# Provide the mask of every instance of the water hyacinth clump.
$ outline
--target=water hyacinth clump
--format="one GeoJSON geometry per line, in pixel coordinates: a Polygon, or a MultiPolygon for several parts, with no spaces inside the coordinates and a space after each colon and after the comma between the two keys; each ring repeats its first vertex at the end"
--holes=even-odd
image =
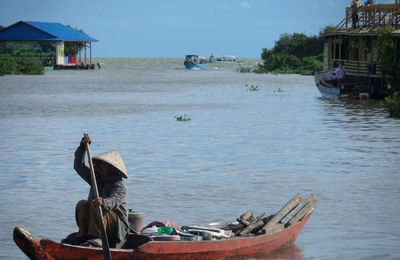
{"type": "Polygon", "coordinates": [[[183,114],[185,115],[175,116],[176,121],[185,122],[190,121],[191,119],[187,114],[183,114]]]}
{"type": "Polygon", "coordinates": [[[251,67],[241,67],[237,70],[241,73],[248,73],[253,72],[253,68],[251,67]]]}
{"type": "Polygon", "coordinates": [[[246,84],[246,90],[249,91],[258,91],[259,90],[259,86],[257,85],[250,85],[246,84]]]}

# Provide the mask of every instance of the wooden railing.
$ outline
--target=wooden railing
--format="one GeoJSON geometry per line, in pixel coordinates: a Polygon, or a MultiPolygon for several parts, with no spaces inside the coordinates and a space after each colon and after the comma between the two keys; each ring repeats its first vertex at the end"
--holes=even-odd
{"type": "Polygon", "coordinates": [[[343,63],[346,71],[346,75],[357,76],[369,77],[376,78],[381,77],[380,64],[378,63],[367,62],[363,61],[348,60],[338,59],[334,59],[336,60],[332,60],[329,64],[329,68],[330,70],[334,70],[336,64],[338,64],[343,63]]]}
{"type": "Polygon", "coordinates": [[[386,26],[391,26],[396,28],[400,28],[400,4],[396,3],[397,4],[376,4],[368,6],[362,6],[357,9],[357,14],[358,20],[353,20],[353,13],[351,7],[346,7],[346,11],[345,18],[338,24],[336,28],[337,30],[346,29],[369,28],[376,28],[386,26]]]}

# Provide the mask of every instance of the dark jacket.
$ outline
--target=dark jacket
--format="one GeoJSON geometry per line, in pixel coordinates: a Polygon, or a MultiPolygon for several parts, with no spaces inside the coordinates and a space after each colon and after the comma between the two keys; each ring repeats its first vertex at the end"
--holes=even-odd
{"type": "MultiPolygon", "coordinates": [[[[118,217],[118,224],[114,237],[108,239],[118,243],[125,240],[129,230],[128,215],[126,208],[126,197],[127,189],[123,179],[115,182],[107,183],[103,183],[96,173],[96,180],[98,188],[99,194],[103,199],[104,203],[103,208],[105,212],[112,210],[115,212],[118,217]]],[[[86,166],[84,161],[85,157],[85,151],[86,150],[79,146],[75,152],[74,168],[79,175],[91,186],[91,182],[90,169],[86,166]]],[[[94,198],[93,192],[91,187],[88,200],[93,200],[94,198]]]]}

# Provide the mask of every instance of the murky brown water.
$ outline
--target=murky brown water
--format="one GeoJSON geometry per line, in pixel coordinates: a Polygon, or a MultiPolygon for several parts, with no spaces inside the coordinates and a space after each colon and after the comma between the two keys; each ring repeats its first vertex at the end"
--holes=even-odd
{"type": "Polygon", "coordinates": [[[335,102],[322,99],[314,86],[313,77],[249,74],[237,73],[232,65],[216,65],[205,71],[190,71],[183,69],[183,60],[161,59],[105,59],[102,70],[88,71],[54,71],[42,76],[0,76],[0,196],[2,207],[0,215],[0,259],[25,259],[24,255],[12,242],[12,231],[15,226],[23,226],[39,237],[47,237],[57,240],[76,230],[74,219],[74,205],[80,199],[87,197],[88,188],[72,169],[73,153],[84,131],[91,133],[93,139],[92,152],[97,153],[110,149],[118,149],[124,156],[130,177],[127,181],[129,192],[128,204],[130,208],[146,212],[145,222],[164,219],[169,219],[180,224],[205,224],[218,220],[233,220],[247,210],[252,209],[259,213],[274,213],[297,192],[305,196],[314,192],[319,199],[315,212],[293,246],[268,256],[272,259],[395,259],[400,257],[400,202],[400,161],[400,120],[391,119],[378,102],[351,103],[335,102]],[[188,122],[177,122],[173,116],[185,114],[192,119],[188,122]],[[259,85],[259,91],[246,91],[246,84],[259,85]]]}

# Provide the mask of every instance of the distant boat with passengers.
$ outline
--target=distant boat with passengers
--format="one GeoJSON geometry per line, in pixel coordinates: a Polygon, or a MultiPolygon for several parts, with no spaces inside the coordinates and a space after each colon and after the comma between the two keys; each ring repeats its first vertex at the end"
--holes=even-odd
{"type": "Polygon", "coordinates": [[[209,58],[209,62],[211,63],[216,62],[240,62],[240,58],[236,56],[224,56],[226,55],[218,56],[214,56],[212,53],[209,58]]]}
{"type": "Polygon", "coordinates": [[[208,61],[207,57],[200,57],[199,55],[193,54],[188,54],[190,55],[186,55],[185,58],[184,64],[186,69],[207,69],[208,67],[208,61]]]}

